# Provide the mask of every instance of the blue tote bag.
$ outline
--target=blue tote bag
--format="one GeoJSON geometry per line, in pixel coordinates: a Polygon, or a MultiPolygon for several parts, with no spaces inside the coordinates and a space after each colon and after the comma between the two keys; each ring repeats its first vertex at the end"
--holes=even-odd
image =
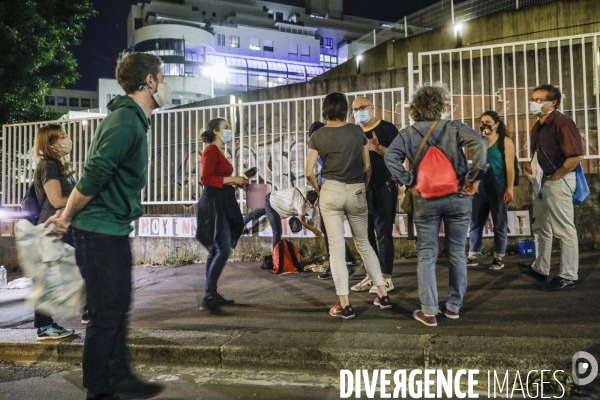
{"type": "Polygon", "coordinates": [[[575,171],[576,175],[576,189],[573,195],[573,205],[579,205],[583,203],[590,193],[590,190],[585,177],[581,164],[579,164],[575,171]]]}

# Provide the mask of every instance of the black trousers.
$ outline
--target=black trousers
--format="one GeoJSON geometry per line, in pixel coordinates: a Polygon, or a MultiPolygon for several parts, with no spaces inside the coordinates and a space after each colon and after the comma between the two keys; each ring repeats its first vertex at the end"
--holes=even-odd
{"type": "Polygon", "coordinates": [[[93,393],[106,393],[110,385],[130,375],[129,358],[126,345],[127,321],[127,314],[130,308],[132,287],[131,278],[132,260],[129,237],[100,234],[74,229],[73,234],[75,244],[77,264],[81,267],[85,281],[90,322],[87,326],[83,352],[83,386],[93,393]]]}
{"type": "Polygon", "coordinates": [[[397,187],[394,182],[390,181],[376,186],[370,185],[367,191],[368,213],[368,235],[369,241],[379,258],[381,270],[383,274],[392,274],[394,257],[393,234],[393,226],[397,208],[397,187]]]}

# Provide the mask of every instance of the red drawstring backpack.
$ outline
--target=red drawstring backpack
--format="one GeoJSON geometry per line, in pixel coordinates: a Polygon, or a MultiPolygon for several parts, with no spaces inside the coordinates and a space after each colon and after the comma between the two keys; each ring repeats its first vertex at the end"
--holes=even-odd
{"type": "MultiPolygon", "coordinates": [[[[440,198],[457,192],[459,183],[453,164],[447,157],[437,146],[446,129],[447,122],[442,131],[435,144],[430,146],[425,153],[418,165],[417,178],[417,183],[415,187],[423,198],[440,198]]],[[[425,136],[420,146],[420,150],[428,140],[433,130],[434,129],[430,129],[425,136]]]]}

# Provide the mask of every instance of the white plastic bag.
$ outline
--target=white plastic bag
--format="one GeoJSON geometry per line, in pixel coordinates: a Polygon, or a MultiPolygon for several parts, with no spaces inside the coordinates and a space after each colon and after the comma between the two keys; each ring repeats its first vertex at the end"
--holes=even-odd
{"type": "Polygon", "coordinates": [[[32,278],[33,282],[32,292],[27,299],[35,305],[36,310],[48,315],[53,315],[65,318],[71,318],[81,313],[85,304],[85,285],[76,262],[73,247],[48,235],[53,229],[53,224],[46,228],[42,225],[35,226],[24,219],[16,224],[16,243],[19,263],[27,277],[32,278]]]}
{"type": "Polygon", "coordinates": [[[8,283],[6,289],[21,289],[26,288],[32,286],[32,279],[30,278],[25,277],[23,278],[19,278],[12,281],[8,283]]]}

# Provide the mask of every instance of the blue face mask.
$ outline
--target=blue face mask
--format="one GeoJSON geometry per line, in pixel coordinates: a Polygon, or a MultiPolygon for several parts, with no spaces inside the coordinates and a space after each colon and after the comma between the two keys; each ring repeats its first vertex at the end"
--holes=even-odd
{"type": "Polygon", "coordinates": [[[232,141],[232,130],[230,129],[226,129],[222,131],[224,132],[223,133],[221,137],[221,140],[226,144],[232,141]]]}
{"type": "Polygon", "coordinates": [[[360,111],[354,112],[354,118],[356,122],[360,124],[364,124],[368,122],[371,118],[368,110],[362,110],[364,111],[360,111]]]}

